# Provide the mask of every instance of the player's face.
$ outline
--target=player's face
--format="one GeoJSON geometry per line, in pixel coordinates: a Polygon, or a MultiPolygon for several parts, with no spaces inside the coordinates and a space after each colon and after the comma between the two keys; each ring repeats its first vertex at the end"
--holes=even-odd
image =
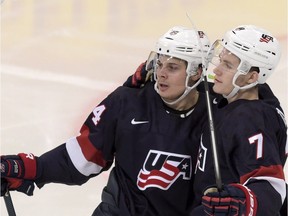
{"type": "Polygon", "coordinates": [[[156,71],[157,79],[157,83],[159,91],[159,95],[166,101],[170,102],[174,101],[180,97],[183,93],[185,90],[186,71],[187,63],[184,61],[180,59],[164,55],[160,55],[157,61],[157,67],[156,71]]]}
{"type": "Polygon", "coordinates": [[[215,74],[214,84],[213,89],[216,93],[220,94],[229,95],[233,89],[234,87],[232,83],[233,83],[233,78],[235,74],[240,63],[240,59],[228,50],[224,49],[223,50],[219,56],[219,62],[216,66],[213,71],[215,74]]]}

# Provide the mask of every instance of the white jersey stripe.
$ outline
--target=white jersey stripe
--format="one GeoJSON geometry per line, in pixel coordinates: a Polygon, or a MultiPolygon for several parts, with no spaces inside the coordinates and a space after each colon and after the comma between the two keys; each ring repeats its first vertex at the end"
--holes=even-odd
{"type": "Polygon", "coordinates": [[[100,166],[92,162],[87,161],[83,154],[79,144],[76,138],[75,137],[70,139],[66,142],[66,148],[68,152],[68,154],[73,164],[79,172],[86,176],[88,176],[92,174],[99,174],[103,167],[100,166]]]}
{"type": "Polygon", "coordinates": [[[248,180],[254,179],[261,180],[265,180],[269,182],[272,186],[280,195],[282,200],[282,205],[286,196],[286,185],[285,180],[277,178],[265,176],[259,176],[257,177],[253,177],[248,179],[244,184],[245,185],[250,181],[248,180]]]}

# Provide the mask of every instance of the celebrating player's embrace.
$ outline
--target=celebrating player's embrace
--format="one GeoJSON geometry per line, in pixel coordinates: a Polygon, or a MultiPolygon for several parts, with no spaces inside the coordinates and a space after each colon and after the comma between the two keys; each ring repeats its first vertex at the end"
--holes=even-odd
{"type": "Polygon", "coordinates": [[[277,66],[280,58],[280,49],[277,39],[265,30],[251,25],[238,27],[226,33],[223,39],[215,41],[211,47],[207,36],[201,31],[178,26],[172,28],[157,41],[156,48],[149,57],[125,83],[106,98],[92,111],[81,128],[79,135],[70,139],[65,143],[38,157],[31,154],[5,155],[1,157],[1,196],[8,190],[16,190],[32,196],[35,183],[39,188],[50,182],[72,185],[80,185],[107,170],[114,164],[107,184],[102,193],[102,201],[93,213],[94,216],[107,215],[182,216],[195,215],[270,215],[285,214],[286,187],[283,168],[286,160],[287,127],[284,115],[279,102],[265,82],[277,66]],[[207,99],[203,91],[202,68],[208,61],[214,65],[214,83],[211,92],[212,107],[216,137],[218,166],[214,164],[210,135],[210,120],[207,116],[207,99]],[[221,176],[221,187],[215,187],[216,180],[214,172],[219,169],[221,176]]]}

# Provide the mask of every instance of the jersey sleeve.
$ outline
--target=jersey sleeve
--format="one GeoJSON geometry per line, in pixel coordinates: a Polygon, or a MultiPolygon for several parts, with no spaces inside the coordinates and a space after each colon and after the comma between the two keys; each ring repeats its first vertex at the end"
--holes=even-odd
{"type": "Polygon", "coordinates": [[[66,148],[69,156],[72,162],[76,168],[79,172],[86,176],[93,175],[97,175],[103,171],[109,169],[113,162],[115,149],[114,142],[115,139],[117,118],[120,114],[121,106],[121,100],[117,90],[104,99],[98,106],[96,106],[93,110],[88,117],[81,128],[79,135],[70,139],[66,142],[66,148]]]}
{"type": "Polygon", "coordinates": [[[121,105],[119,91],[116,90],[106,98],[97,106],[93,110],[85,121],[80,130],[79,135],[71,138],[64,144],[50,151],[45,153],[38,158],[38,172],[39,174],[36,181],[37,186],[41,188],[44,184],[52,182],[57,183],[62,183],[70,185],[79,185],[85,183],[89,178],[93,177],[110,168],[113,162],[115,149],[114,146],[115,127],[119,113],[121,109],[121,105]]]}
{"type": "Polygon", "coordinates": [[[63,144],[45,153],[37,158],[37,174],[35,182],[39,188],[43,187],[46,183],[60,183],[70,185],[80,185],[88,181],[90,177],[85,176],[78,171],[73,164],[70,158],[66,149],[65,144],[63,144]]]}

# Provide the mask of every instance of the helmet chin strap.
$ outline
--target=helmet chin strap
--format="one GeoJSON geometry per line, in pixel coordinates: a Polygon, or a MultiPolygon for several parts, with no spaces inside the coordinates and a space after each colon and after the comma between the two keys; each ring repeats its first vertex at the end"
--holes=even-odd
{"type": "MultiPolygon", "coordinates": [[[[187,75],[186,77],[185,86],[186,86],[185,90],[182,95],[175,100],[171,102],[169,102],[165,100],[161,97],[162,100],[168,105],[173,105],[179,102],[185,98],[190,91],[197,87],[202,80],[202,75],[199,79],[193,86],[189,87],[188,85],[189,79],[191,76],[192,75],[187,75]]],[[[157,79],[154,85],[154,88],[157,93],[159,94],[159,90],[157,84],[158,82],[157,79]]]]}
{"type": "Polygon", "coordinates": [[[241,87],[235,84],[236,80],[239,76],[239,75],[243,74],[243,72],[239,72],[239,71],[234,75],[233,79],[233,83],[232,83],[234,87],[231,92],[227,95],[222,94],[223,97],[227,99],[229,99],[235,96],[239,91],[239,90],[243,90],[251,88],[257,85],[258,83],[258,81],[255,82],[241,87]]]}
{"type": "Polygon", "coordinates": [[[227,99],[229,99],[233,97],[237,94],[240,89],[240,87],[236,85],[234,85],[234,87],[232,91],[227,95],[222,94],[223,97],[227,99]]]}

